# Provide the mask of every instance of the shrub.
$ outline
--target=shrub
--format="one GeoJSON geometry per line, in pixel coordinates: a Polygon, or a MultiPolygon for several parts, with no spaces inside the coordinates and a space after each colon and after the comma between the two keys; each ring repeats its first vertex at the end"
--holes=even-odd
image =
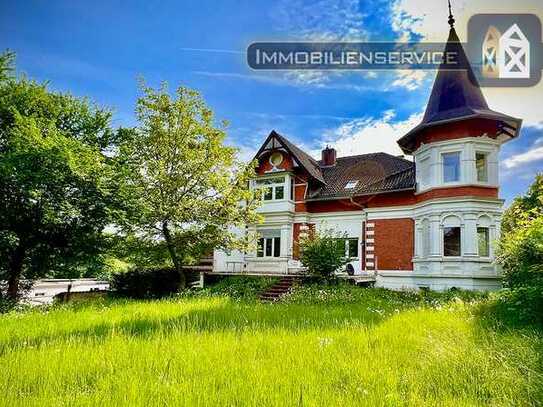
{"type": "Polygon", "coordinates": [[[499,243],[497,260],[503,266],[504,286],[510,290],[502,292],[496,301],[496,307],[500,314],[510,320],[525,323],[543,323],[543,177],[539,175],[526,196],[517,198],[505,214],[504,229],[499,243]]]}
{"type": "Polygon", "coordinates": [[[527,219],[520,223],[518,227],[511,232],[504,235],[500,243],[498,259],[503,268],[505,286],[510,288],[527,287],[543,287],[543,216],[539,216],[534,219],[527,219]]]}
{"type": "Polygon", "coordinates": [[[333,277],[333,273],[340,269],[348,263],[350,258],[346,257],[345,242],[345,236],[335,234],[331,231],[325,231],[321,232],[313,232],[300,240],[300,260],[303,266],[306,267],[309,274],[326,279],[333,277]]]}
{"type": "Polygon", "coordinates": [[[274,277],[252,276],[226,276],[218,281],[209,283],[207,281],[204,289],[193,292],[187,293],[190,297],[191,295],[204,297],[209,296],[223,296],[238,301],[251,301],[257,299],[260,294],[278,281],[278,278],[274,277]]]}
{"type": "Polygon", "coordinates": [[[496,298],[492,305],[494,313],[502,322],[506,322],[512,325],[535,324],[543,325],[543,287],[521,287],[513,289],[503,290],[497,294],[496,298]]]}
{"type": "Polygon", "coordinates": [[[177,293],[180,287],[180,275],[173,269],[165,268],[159,269],[138,269],[132,270],[122,273],[112,275],[111,280],[111,287],[114,292],[121,296],[140,299],[147,298],[159,298],[171,295],[177,293]]]}

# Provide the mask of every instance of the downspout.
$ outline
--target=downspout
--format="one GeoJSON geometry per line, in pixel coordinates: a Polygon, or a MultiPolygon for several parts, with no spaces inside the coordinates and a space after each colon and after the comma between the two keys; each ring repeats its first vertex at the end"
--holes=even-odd
{"type": "MultiPolygon", "coordinates": [[[[362,220],[362,240],[360,249],[362,262],[365,266],[366,260],[366,253],[365,255],[366,247],[366,220],[362,220]]],[[[359,207],[363,212],[366,207],[366,205],[362,204],[359,203],[354,200],[352,196],[349,199],[351,204],[358,207],[359,207]]],[[[365,272],[365,267],[364,270],[365,272]]]]}

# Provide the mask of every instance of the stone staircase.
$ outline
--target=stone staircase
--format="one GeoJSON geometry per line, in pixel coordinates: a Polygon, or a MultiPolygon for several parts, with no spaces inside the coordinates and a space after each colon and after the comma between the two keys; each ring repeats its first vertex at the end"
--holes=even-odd
{"type": "Polygon", "coordinates": [[[263,302],[275,302],[280,300],[282,296],[291,291],[292,287],[299,281],[299,278],[292,276],[286,276],[262,293],[260,294],[259,299],[263,302]]]}

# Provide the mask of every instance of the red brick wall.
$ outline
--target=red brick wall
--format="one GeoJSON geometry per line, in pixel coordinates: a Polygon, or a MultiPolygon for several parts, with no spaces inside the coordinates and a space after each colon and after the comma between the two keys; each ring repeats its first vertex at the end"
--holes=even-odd
{"type": "Polygon", "coordinates": [[[421,132],[417,138],[415,145],[416,150],[422,143],[427,144],[433,142],[450,140],[468,137],[478,137],[485,134],[489,137],[495,138],[498,130],[496,121],[483,119],[473,119],[436,126],[431,127],[421,132]]]}
{"type": "MultiPolygon", "coordinates": [[[[412,259],[414,255],[414,223],[413,219],[407,218],[393,219],[371,220],[367,222],[368,226],[373,223],[374,234],[369,236],[366,232],[366,242],[369,237],[374,239],[374,262],[377,270],[413,270],[413,266],[412,259]]],[[[365,262],[372,262],[369,258],[365,262]]],[[[367,246],[371,246],[371,243],[366,243],[367,246]]]]}
{"type": "Polygon", "coordinates": [[[436,198],[450,197],[467,196],[485,197],[492,198],[498,198],[498,188],[490,187],[477,186],[461,187],[462,186],[452,188],[450,187],[433,189],[429,191],[420,194],[416,196],[416,201],[419,202],[436,198]]]}

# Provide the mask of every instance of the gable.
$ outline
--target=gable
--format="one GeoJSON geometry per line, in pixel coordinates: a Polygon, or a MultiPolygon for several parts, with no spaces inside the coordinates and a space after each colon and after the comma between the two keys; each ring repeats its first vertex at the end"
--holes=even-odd
{"type": "Polygon", "coordinates": [[[255,156],[255,157],[259,162],[259,170],[267,166],[266,157],[275,152],[281,152],[290,158],[292,164],[292,168],[299,167],[312,179],[318,183],[325,184],[325,181],[318,162],[309,155],[282,136],[273,130],[267,138],[255,156]]]}

